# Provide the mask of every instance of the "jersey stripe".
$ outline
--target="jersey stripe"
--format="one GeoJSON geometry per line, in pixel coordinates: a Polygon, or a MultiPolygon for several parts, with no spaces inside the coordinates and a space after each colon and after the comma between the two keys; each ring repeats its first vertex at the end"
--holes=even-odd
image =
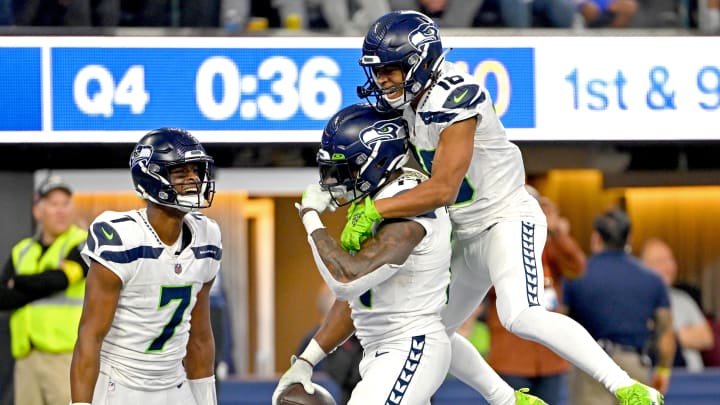
{"type": "Polygon", "coordinates": [[[150,246],[140,246],[135,248],[119,252],[107,251],[100,253],[100,257],[108,262],[121,263],[130,263],[136,260],[145,258],[156,259],[161,255],[164,249],[162,248],[154,248],[150,246]]]}
{"type": "Polygon", "coordinates": [[[222,249],[216,246],[212,245],[205,245],[203,246],[193,247],[191,248],[193,252],[196,259],[209,258],[220,261],[222,257],[222,249]]]}

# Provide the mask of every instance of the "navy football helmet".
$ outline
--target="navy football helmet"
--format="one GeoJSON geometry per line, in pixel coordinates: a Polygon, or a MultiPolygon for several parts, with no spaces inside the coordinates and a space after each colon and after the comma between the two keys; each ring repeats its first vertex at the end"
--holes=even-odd
{"type": "Polygon", "coordinates": [[[358,97],[366,99],[380,110],[397,109],[407,104],[437,79],[439,68],[444,58],[438,27],[432,19],[421,13],[414,11],[393,11],[382,16],[371,26],[365,37],[359,63],[364,69],[367,79],[364,85],[357,88],[358,97]],[[390,101],[386,96],[399,90],[399,86],[384,90],[379,87],[376,81],[375,69],[389,65],[399,65],[404,75],[402,86],[404,93],[399,99],[390,101]]]}
{"type": "Polygon", "coordinates": [[[198,209],[210,207],[215,193],[215,185],[213,177],[213,160],[194,136],[185,130],[176,128],[161,128],[149,132],[142,137],[132,152],[129,163],[136,192],[140,197],[161,205],[168,206],[186,212],[194,211],[198,209]],[[195,192],[178,193],[174,187],[178,185],[170,182],[170,171],[175,167],[186,164],[197,164],[199,183],[195,192]]]}
{"type": "Polygon", "coordinates": [[[408,133],[406,121],[396,112],[378,112],[370,104],[355,104],[341,110],[333,116],[325,127],[317,157],[321,179],[320,183],[323,188],[329,191],[338,206],[346,205],[373,193],[386,182],[391,173],[408,161],[408,133]]]}

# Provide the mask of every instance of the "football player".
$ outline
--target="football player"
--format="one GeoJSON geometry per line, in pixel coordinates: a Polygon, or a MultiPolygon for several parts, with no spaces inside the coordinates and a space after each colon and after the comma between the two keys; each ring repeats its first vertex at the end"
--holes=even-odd
{"type": "Polygon", "coordinates": [[[442,207],[404,218],[378,223],[373,236],[364,242],[363,247],[354,256],[347,252],[329,235],[318,215],[328,207],[351,202],[350,213],[355,209],[357,201],[386,198],[406,192],[424,181],[426,177],[418,171],[402,167],[408,156],[408,135],[404,120],[398,114],[377,112],[368,103],[348,106],[331,118],[324,131],[317,158],[322,182],[307,188],[298,207],[316,264],[323,278],[337,299],[320,329],[299,357],[293,356],[290,369],[282,376],[273,396],[273,404],[277,404],[278,396],[290,383],[301,382],[308,393],[313,391],[311,379],[313,367],[354,332],[362,344],[365,354],[359,366],[362,379],[353,390],[349,405],[426,404],[445,379],[450,360],[450,343],[439,315],[447,300],[446,291],[450,281],[450,223],[446,209],[442,207]]]}
{"type": "MultiPolygon", "coordinates": [[[[476,78],[445,59],[437,25],[424,14],[412,11],[395,11],[380,17],[369,29],[364,39],[360,64],[367,74],[367,82],[358,89],[358,96],[372,100],[378,109],[400,111],[408,122],[412,144],[419,162],[430,175],[430,179],[405,193],[381,200],[367,200],[363,209],[356,209],[348,221],[341,237],[344,248],[357,250],[362,240],[370,235],[374,222],[415,215],[448,205],[453,226],[453,279],[448,307],[443,311],[444,322],[452,333],[467,318],[483,299],[491,286],[496,287],[498,313],[503,326],[516,335],[545,345],[594,377],[618,397],[621,404],[659,404],[664,400],[658,391],[634,381],[601,349],[584,328],[567,316],[547,311],[543,307],[543,270],[540,258],[545,243],[547,230],[546,220],[536,200],[526,191],[524,166],[519,148],[508,140],[504,128],[495,111],[489,93],[476,78]]],[[[450,372],[481,392],[491,404],[514,404],[513,390],[492,371],[474,349],[452,338],[453,358],[450,372]]],[[[518,403],[538,403],[525,398],[517,398],[518,403]]]]}
{"type": "Polygon", "coordinates": [[[84,304],[71,370],[72,400],[74,404],[161,404],[216,405],[213,363],[214,345],[210,322],[209,291],[219,270],[222,251],[219,225],[197,211],[211,205],[214,196],[213,161],[198,141],[184,129],[162,128],[147,133],[137,144],[130,157],[130,168],[135,189],[139,196],[146,200],[146,208],[124,212],[105,211],[91,223],[87,246],[81,252],[90,267],[84,304]]]}

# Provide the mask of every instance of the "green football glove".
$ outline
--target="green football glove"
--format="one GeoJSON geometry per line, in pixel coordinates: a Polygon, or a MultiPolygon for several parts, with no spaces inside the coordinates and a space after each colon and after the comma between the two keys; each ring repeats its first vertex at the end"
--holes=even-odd
{"type": "Polygon", "coordinates": [[[377,222],[383,219],[375,206],[373,201],[370,197],[366,197],[364,204],[351,204],[348,210],[347,218],[348,220],[341,234],[341,244],[346,251],[359,251],[361,243],[372,236],[373,225],[377,222]]]}

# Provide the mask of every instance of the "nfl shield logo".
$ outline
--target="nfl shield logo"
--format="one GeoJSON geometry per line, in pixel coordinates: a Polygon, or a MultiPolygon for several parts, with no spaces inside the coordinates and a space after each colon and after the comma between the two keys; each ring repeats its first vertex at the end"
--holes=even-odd
{"type": "Polygon", "coordinates": [[[177,263],[175,266],[175,270],[173,271],[177,274],[180,274],[182,271],[182,267],[180,263],[177,263]]]}

